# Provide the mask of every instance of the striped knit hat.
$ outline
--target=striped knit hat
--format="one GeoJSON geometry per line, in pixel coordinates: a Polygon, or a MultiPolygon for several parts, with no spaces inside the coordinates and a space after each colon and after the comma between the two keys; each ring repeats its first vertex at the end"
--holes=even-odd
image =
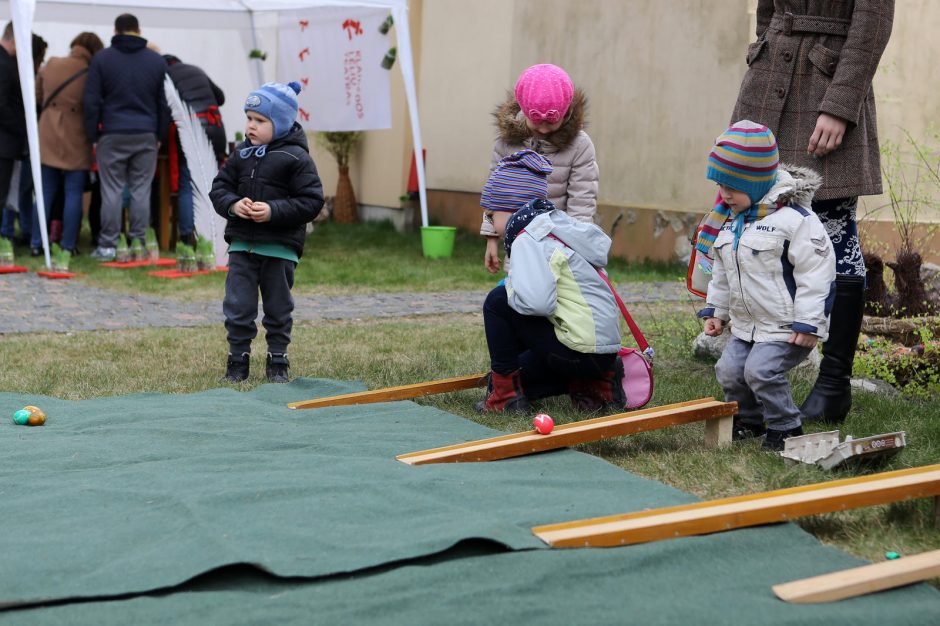
{"type": "Polygon", "coordinates": [[[529,201],[537,198],[546,199],[548,191],[547,176],[552,172],[552,165],[545,157],[532,150],[523,149],[500,160],[484,186],[481,198],[481,206],[485,209],[493,211],[505,211],[514,212],[529,201]]]}
{"type": "Polygon", "coordinates": [[[708,159],[707,178],[727,187],[746,193],[753,204],[757,204],[772,187],[775,180],[779,157],[777,144],[773,133],[766,127],[747,120],[743,120],[733,124],[723,134],[718,137],[708,159]]]}

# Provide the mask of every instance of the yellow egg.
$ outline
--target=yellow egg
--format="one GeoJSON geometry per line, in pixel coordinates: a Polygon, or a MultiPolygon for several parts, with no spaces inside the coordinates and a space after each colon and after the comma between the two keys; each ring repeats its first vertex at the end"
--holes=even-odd
{"type": "Polygon", "coordinates": [[[28,405],[23,408],[30,412],[34,416],[41,417],[44,422],[46,416],[44,412],[39,408],[32,405],[28,405]]]}
{"type": "Polygon", "coordinates": [[[34,414],[29,416],[28,423],[29,426],[35,426],[44,425],[47,417],[43,414],[38,415],[34,414]]]}

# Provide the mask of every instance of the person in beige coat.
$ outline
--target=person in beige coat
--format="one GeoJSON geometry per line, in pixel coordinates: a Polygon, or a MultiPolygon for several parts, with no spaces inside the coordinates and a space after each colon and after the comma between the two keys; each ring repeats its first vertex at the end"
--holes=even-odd
{"type": "Polygon", "coordinates": [[[84,120],[82,103],[85,80],[92,56],[104,47],[98,36],[90,32],[82,32],[72,41],[69,57],[52,57],[40,71],[37,78],[37,99],[40,104],[39,134],[43,191],[47,223],[58,192],[64,189],[63,228],[61,247],[75,253],[82,216],[82,197],[88,172],[92,166],[92,147],[84,129],[84,120]]]}
{"type": "MultiPolygon", "coordinates": [[[[490,164],[491,174],[504,158],[524,149],[532,150],[546,157],[553,167],[548,177],[548,200],[557,208],[578,221],[593,222],[596,208],[599,175],[593,142],[585,131],[587,102],[584,93],[575,87],[566,72],[558,66],[540,63],[526,69],[517,80],[513,93],[493,112],[498,132],[490,164]]],[[[500,268],[498,245],[506,222],[514,210],[495,211],[485,205],[480,233],[488,239],[484,263],[488,271],[495,274],[500,268]]]]}
{"type": "Polygon", "coordinates": [[[811,207],[823,224],[835,248],[837,279],[830,334],[822,349],[823,356],[818,380],[800,408],[806,418],[838,423],[844,420],[851,406],[850,378],[864,307],[865,266],[860,246],[855,212],[858,196],[880,194],[882,189],[875,105],[872,81],[893,26],[894,0],[853,0],[830,2],[823,0],[757,0],[757,40],[749,46],[746,59],[748,69],[742,82],[732,120],[747,119],[769,127],[778,140],[781,161],[820,172],[824,183],[815,196],[811,207]]]}

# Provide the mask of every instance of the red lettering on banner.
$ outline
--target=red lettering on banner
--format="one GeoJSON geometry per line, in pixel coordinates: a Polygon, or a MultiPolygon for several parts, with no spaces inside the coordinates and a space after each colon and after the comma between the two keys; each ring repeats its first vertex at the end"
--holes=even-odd
{"type": "Polygon", "coordinates": [[[309,47],[307,47],[300,51],[299,56],[300,61],[304,61],[305,56],[310,54],[310,50],[309,47]]]}
{"type": "Polygon", "coordinates": [[[354,106],[356,112],[356,116],[361,119],[365,116],[361,93],[362,67],[362,54],[360,50],[354,50],[344,54],[344,77],[347,106],[354,106]]]}
{"type": "Polygon", "coordinates": [[[310,114],[301,107],[299,107],[299,113],[303,120],[308,122],[310,118],[310,114]]]}
{"type": "Polygon", "coordinates": [[[302,32],[309,26],[309,20],[299,20],[299,25],[302,32]]]}
{"type": "Polygon", "coordinates": [[[309,78],[301,78],[300,80],[304,88],[308,87],[309,85],[309,78]]]}
{"type": "Polygon", "coordinates": [[[361,27],[361,23],[359,21],[350,19],[346,19],[342,24],[342,28],[347,31],[347,35],[349,40],[351,41],[354,35],[358,36],[363,34],[363,31],[361,27]]]}

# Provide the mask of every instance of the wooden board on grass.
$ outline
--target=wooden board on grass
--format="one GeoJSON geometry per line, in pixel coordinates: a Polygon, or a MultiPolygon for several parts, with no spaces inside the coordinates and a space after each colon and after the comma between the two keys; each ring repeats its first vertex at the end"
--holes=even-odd
{"type": "Polygon", "coordinates": [[[406,385],[402,386],[345,394],[289,403],[287,408],[294,409],[304,409],[363,404],[411,399],[422,396],[481,387],[486,385],[486,373],[472,375],[406,385]]]}
{"type": "Polygon", "coordinates": [[[940,549],[919,554],[850,569],[776,585],[771,588],[779,599],[792,603],[818,603],[835,601],[893,588],[940,577],[940,549]]]}
{"type": "Polygon", "coordinates": [[[737,404],[717,401],[711,398],[696,400],[596,418],[556,426],[550,434],[544,435],[529,431],[400,455],[396,457],[399,461],[413,465],[441,463],[491,461],[540,452],[610,438],[658,429],[669,426],[705,420],[724,419],[730,420],[737,410],[737,404]]]}
{"type": "Polygon", "coordinates": [[[940,495],[940,464],[870,475],[693,504],[539,526],[531,529],[534,534],[553,547],[606,547],[641,543],[685,536],[700,535],[746,527],[786,521],[810,515],[875,505],[916,498],[940,495]]]}

